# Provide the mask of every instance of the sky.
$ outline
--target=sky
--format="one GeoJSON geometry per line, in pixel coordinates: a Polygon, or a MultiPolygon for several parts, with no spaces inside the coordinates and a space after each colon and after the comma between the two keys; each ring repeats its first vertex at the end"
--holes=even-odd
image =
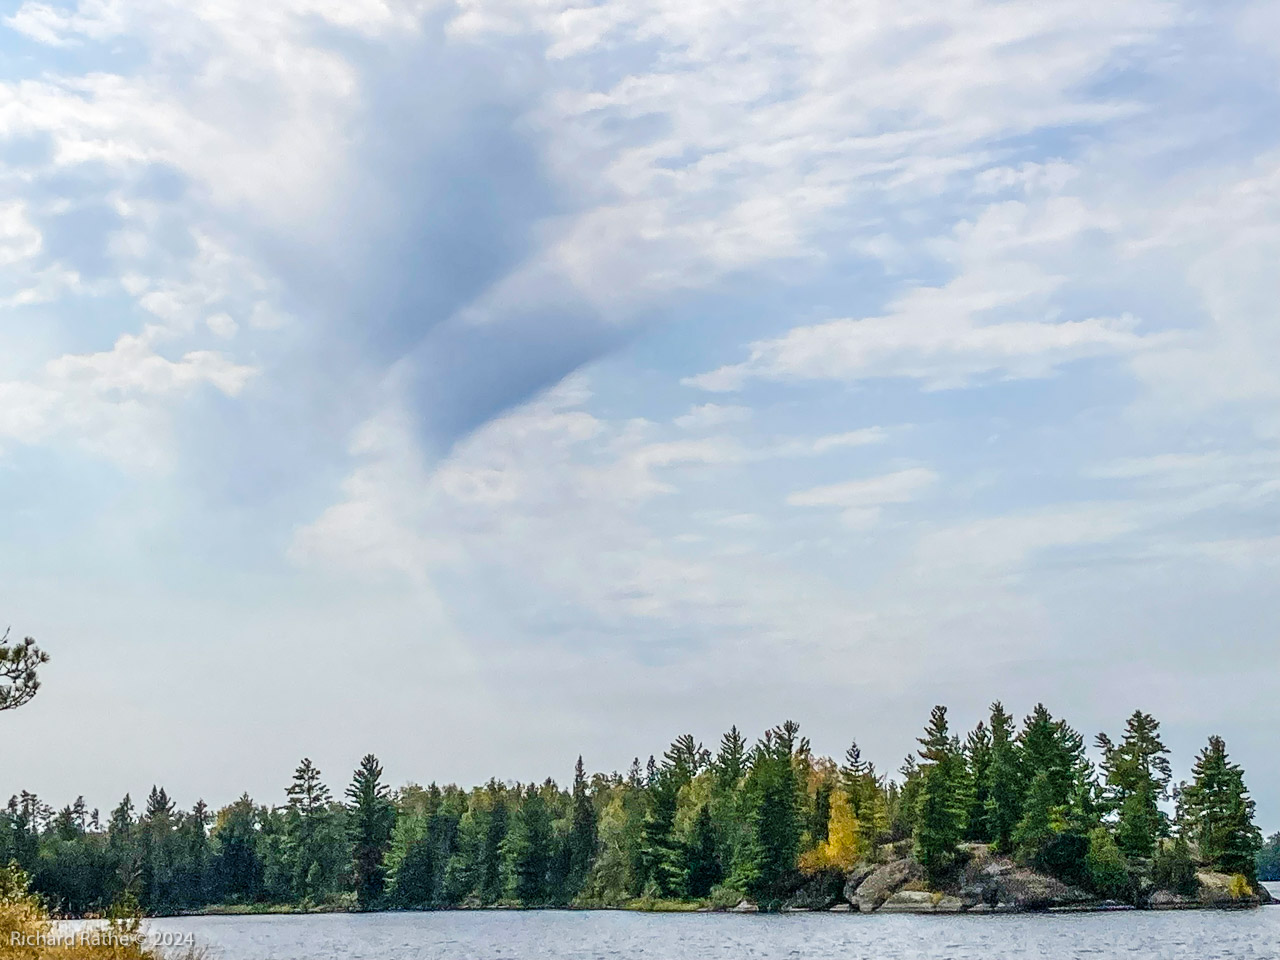
{"type": "Polygon", "coordinates": [[[897,768],[937,702],[966,730],[998,699],[1020,717],[1041,700],[1092,739],[1140,708],[1159,718],[1180,779],[1209,735],[1221,734],[1248,775],[1264,829],[1280,829],[1280,668],[1280,269],[1280,6],[1264,2],[805,0],[524,0],[10,0],[0,18],[0,619],[53,654],[36,700],[0,718],[0,793],[30,789],[58,807],[80,794],[104,810],[159,783],[179,802],[281,801],[293,767],[307,755],[339,789],[363,753],[377,752],[393,783],[567,778],[579,752],[590,769],[624,769],[687,730],[711,745],[733,723],[752,734],[794,717],[819,751],[840,756],[852,738],[884,770],[897,768]]]}

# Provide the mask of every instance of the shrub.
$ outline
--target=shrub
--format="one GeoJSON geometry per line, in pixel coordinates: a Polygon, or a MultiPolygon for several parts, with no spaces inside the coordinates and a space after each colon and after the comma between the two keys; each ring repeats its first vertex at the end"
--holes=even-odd
{"type": "Polygon", "coordinates": [[[1237,900],[1254,896],[1254,891],[1247,878],[1242,874],[1236,873],[1231,876],[1228,885],[1228,893],[1231,898],[1237,900]]]}
{"type": "Polygon", "coordinates": [[[1126,861],[1108,830],[1104,827],[1097,827],[1090,833],[1085,861],[1088,885],[1093,892],[1110,899],[1125,899],[1129,888],[1129,874],[1126,861]]]}

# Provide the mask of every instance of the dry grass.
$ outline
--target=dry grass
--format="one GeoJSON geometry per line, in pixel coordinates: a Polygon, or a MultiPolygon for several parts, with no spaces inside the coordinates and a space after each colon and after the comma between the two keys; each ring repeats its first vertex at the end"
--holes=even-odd
{"type": "Polygon", "coordinates": [[[73,929],[52,922],[39,898],[28,891],[28,878],[15,865],[0,869],[0,960],[156,960],[201,960],[203,953],[195,948],[179,955],[167,953],[151,945],[139,917],[131,916],[111,920],[105,924],[73,929]]]}

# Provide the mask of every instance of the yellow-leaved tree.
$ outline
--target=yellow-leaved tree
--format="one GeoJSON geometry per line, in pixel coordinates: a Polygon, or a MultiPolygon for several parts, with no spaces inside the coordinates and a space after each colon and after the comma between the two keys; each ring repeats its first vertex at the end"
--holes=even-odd
{"type": "Polygon", "coordinates": [[[799,865],[803,872],[811,874],[826,870],[837,870],[846,871],[852,869],[861,858],[861,831],[859,822],[844,791],[836,789],[831,796],[827,840],[801,855],[799,865]]]}

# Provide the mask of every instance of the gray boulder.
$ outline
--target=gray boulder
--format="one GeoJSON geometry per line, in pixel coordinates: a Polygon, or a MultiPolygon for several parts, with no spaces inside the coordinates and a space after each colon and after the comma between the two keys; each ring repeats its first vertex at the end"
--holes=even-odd
{"type": "Polygon", "coordinates": [[[858,885],[854,893],[853,902],[861,912],[871,912],[879,909],[889,897],[911,881],[923,879],[924,873],[921,865],[910,859],[901,859],[878,867],[858,885]]]}

